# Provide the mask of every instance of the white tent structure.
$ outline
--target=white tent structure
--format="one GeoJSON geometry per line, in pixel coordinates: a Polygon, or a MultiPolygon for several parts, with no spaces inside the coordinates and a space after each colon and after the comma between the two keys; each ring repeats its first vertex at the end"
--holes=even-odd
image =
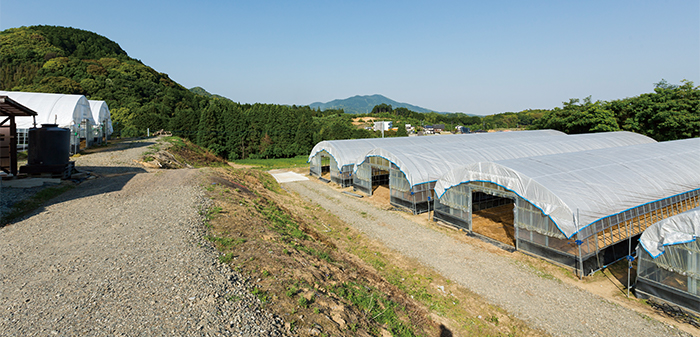
{"type": "MultiPolygon", "coordinates": [[[[54,94],[50,93],[17,92],[0,91],[0,95],[5,95],[17,102],[37,112],[36,120],[37,124],[58,124],[59,127],[68,127],[81,124],[84,120],[88,120],[91,125],[95,125],[95,121],[92,114],[89,102],[85,96],[79,95],[54,94]]],[[[27,129],[33,127],[31,120],[24,120],[17,123],[17,129],[27,129]]]]}
{"type": "Polygon", "coordinates": [[[439,144],[465,142],[481,139],[489,139],[551,136],[555,135],[566,136],[563,132],[552,130],[535,130],[531,131],[501,132],[470,134],[411,137],[374,138],[360,139],[323,141],[316,144],[309,155],[310,171],[311,175],[321,176],[324,171],[329,170],[332,180],[344,187],[352,185],[352,174],[355,162],[360,158],[364,158],[365,153],[377,147],[399,145],[439,144]]]}
{"type": "MultiPolygon", "coordinates": [[[[59,127],[71,129],[71,153],[76,153],[79,149],[81,137],[86,139],[86,146],[90,145],[92,138],[86,136],[92,133],[92,128],[95,123],[87,97],[80,95],[75,95],[44,93],[0,91],[0,95],[5,95],[17,102],[37,112],[36,121],[36,127],[41,127],[41,124],[57,124],[59,127]]],[[[31,120],[25,119],[17,122],[18,137],[20,141],[26,140],[27,129],[34,127],[31,120]]],[[[18,145],[20,147],[25,147],[27,143],[18,145]]]]}
{"type": "Polygon", "coordinates": [[[450,170],[474,163],[573,152],[656,142],[655,140],[643,135],[630,132],[608,132],[576,135],[506,138],[482,137],[469,142],[438,144],[415,144],[390,147],[378,147],[367,152],[355,165],[356,170],[353,185],[360,191],[370,195],[374,185],[383,183],[376,178],[376,172],[388,172],[388,181],[384,182],[389,185],[392,205],[407,208],[415,213],[420,213],[432,209],[431,202],[434,198],[432,191],[436,181],[450,170]]]}
{"type": "Polygon", "coordinates": [[[655,221],[678,213],[679,206],[700,194],[700,138],[635,145],[553,155],[476,163],[448,172],[435,184],[435,192],[441,203],[470,213],[472,191],[514,200],[516,205],[514,209],[515,247],[588,272],[594,271],[628,254],[627,240],[633,236],[638,235],[655,221]]]}
{"type": "Polygon", "coordinates": [[[637,270],[636,295],[643,298],[654,297],[700,313],[700,242],[696,241],[700,233],[700,200],[696,198],[684,204],[681,210],[690,209],[684,212],[657,222],[645,230],[641,236],[640,243],[637,247],[638,266],[637,270]]]}
{"type": "Polygon", "coordinates": [[[92,114],[94,120],[100,131],[105,137],[109,137],[113,133],[113,129],[112,124],[110,111],[106,102],[98,100],[89,100],[90,107],[92,114]]]}

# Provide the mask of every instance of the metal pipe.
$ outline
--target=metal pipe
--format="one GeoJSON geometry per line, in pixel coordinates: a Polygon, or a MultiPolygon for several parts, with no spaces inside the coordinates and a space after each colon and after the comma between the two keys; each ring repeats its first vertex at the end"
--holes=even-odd
{"type": "Polygon", "coordinates": [[[576,243],[578,247],[579,257],[579,261],[580,271],[579,278],[582,279],[583,277],[583,267],[582,254],[581,247],[582,241],[580,237],[579,227],[580,217],[579,210],[577,207],[577,211],[575,221],[577,232],[576,236],[577,238],[576,243]]]}
{"type": "Polygon", "coordinates": [[[629,293],[630,277],[631,261],[630,256],[631,258],[631,236],[630,225],[633,221],[633,219],[627,224],[628,246],[628,255],[627,260],[628,260],[627,281],[627,298],[629,298],[629,293]]]}

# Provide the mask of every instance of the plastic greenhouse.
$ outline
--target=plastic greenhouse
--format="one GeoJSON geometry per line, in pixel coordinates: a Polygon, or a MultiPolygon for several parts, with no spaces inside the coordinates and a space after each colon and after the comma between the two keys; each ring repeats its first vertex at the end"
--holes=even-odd
{"type": "Polygon", "coordinates": [[[381,146],[433,144],[440,144],[456,142],[464,142],[484,138],[494,139],[499,138],[519,138],[525,136],[549,136],[556,135],[563,136],[567,134],[553,130],[536,130],[532,131],[502,132],[474,134],[448,135],[413,137],[371,138],[364,139],[338,140],[323,141],[316,144],[309,155],[310,174],[321,177],[325,172],[329,172],[332,181],[344,187],[352,186],[353,180],[353,173],[355,162],[360,158],[364,158],[365,152],[381,146]]]}
{"type": "Polygon", "coordinates": [[[698,199],[700,190],[700,138],[635,145],[544,156],[477,163],[452,170],[439,179],[434,188],[440,204],[457,211],[447,221],[472,231],[473,198],[477,193],[513,203],[513,217],[510,224],[515,248],[577,269],[586,275],[628,255],[630,240],[638,236],[653,223],[681,212],[698,199]]]}
{"type": "Polygon", "coordinates": [[[106,102],[97,100],[89,100],[90,109],[96,126],[94,129],[95,137],[101,141],[104,137],[105,140],[109,139],[109,137],[113,132],[113,130],[110,112],[106,102]]]}
{"type": "MultiPolygon", "coordinates": [[[[36,121],[36,127],[40,127],[40,124],[58,124],[59,127],[71,129],[71,152],[76,153],[79,149],[81,139],[86,139],[86,146],[90,146],[91,140],[92,128],[95,124],[90,107],[89,103],[85,96],[79,95],[72,95],[45,93],[15,92],[0,91],[0,95],[6,95],[17,102],[37,112],[36,121]]],[[[26,119],[17,122],[18,140],[26,140],[26,134],[29,128],[34,127],[33,121],[26,119]]],[[[27,143],[21,144],[17,147],[26,147],[27,143]]]]}
{"type": "MultiPolygon", "coordinates": [[[[441,144],[417,144],[375,148],[367,152],[356,164],[353,184],[355,188],[371,196],[373,188],[378,185],[390,185],[390,203],[395,206],[405,208],[416,214],[431,210],[435,199],[433,189],[437,180],[448,171],[474,163],[570,152],[656,142],[649,137],[629,132],[602,133],[562,136],[541,136],[525,133],[516,137],[481,137],[469,142],[441,144]]],[[[436,218],[447,212],[435,211],[436,218]]]]}
{"type": "Polygon", "coordinates": [[[700,200],[694,198],[682,205],[679,209],[684,210],[691,207],[695,208],[657,222],[648,228],[642,233],[637,250],[638,264],[637,271],[636,296],[644,298],[654,297],[700,313],[700,243],[696,240],[700,233],[700,200]]]}

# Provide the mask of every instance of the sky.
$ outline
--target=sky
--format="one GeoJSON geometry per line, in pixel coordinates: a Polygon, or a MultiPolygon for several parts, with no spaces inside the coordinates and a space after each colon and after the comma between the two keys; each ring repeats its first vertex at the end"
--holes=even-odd
{"type": "Polygon", "coordinates": [[[570,99],[591,96],[593,100],[614,100],[650,92],[661,79],[677,85],[685,78],[700,86],[700,0],[674,1],[560,1],[363,1],[178,1],[64,1],[0,0],[0,29],[36,25],[66,26],[92,31],[117,42],[128,54],[188,88],[199,86],[242,103],[267,103],[304,105],[361,95],[381,94],[391,99],[442,112],[460,112],[483,115],[529,109],[551,109],[570,99]]]}

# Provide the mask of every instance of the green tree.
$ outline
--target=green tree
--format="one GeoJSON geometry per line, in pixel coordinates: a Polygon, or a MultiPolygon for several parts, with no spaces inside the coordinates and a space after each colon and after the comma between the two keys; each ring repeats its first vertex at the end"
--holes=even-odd
{"type": "Polygon", "coordinates": [[[408,136],[408,134],[404,123],[398,123],[398,129],[396,133],[396,136],[399,137],[403,137],[408,136]]]}
{"type": "Polygon", "coordinates": [[[535,123],[536,128],[541,129],[555,129],[570,134],[615,131],[620,130],[619,126],[612,111],[606,109],[602,101],[592,102],[590,95],[581,104],[579,99],[572,99],[568,102],[564,102],[562,108],[556,108],[545,115],[535,123]]]}
{"type": "Polygon", "coordinates": [[[623,107],[619,108],[619,112],[624,112],[628,117],[625,121],[625,129],[647,135],[659,141],[663,141],[696,137],[700,137],[700,87],[695,87],[692,81],[683,80],[681,86],[671,85],[663,80],[657,83],[653,93],[643,94],[638,97],[627,101],[623,107]]]}
{"type": "Polygon", "coordinates": [[[224,156],[226,155],[225,138],[225,129],[222,116],[225,103],[223,103],[218,99],[212,99],[207,106],[201,113],[197,137],[197,144],[212,151],[214,154],[224,156]]]}
{"type": "Polygon", "coordinates": [[[374,106],[371,112],[371,114],[385,113],[389,113],[393,112],[392,106],[388,104],[384,103],[380,103],[382,104],[376,105],[374,106]]]}

